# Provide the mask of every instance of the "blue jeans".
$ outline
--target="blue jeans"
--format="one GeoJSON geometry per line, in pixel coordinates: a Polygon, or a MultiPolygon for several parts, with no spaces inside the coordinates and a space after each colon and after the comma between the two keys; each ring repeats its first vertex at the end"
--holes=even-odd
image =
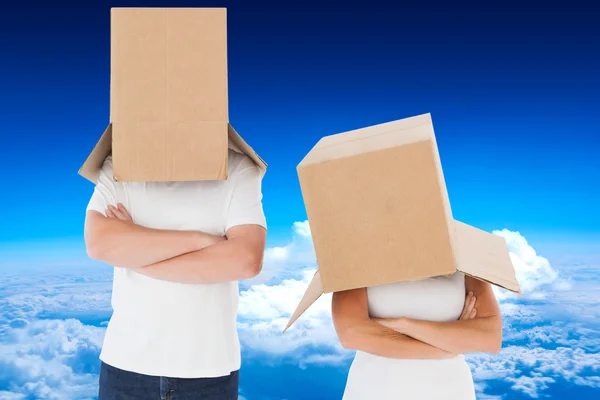
{"type": "Polygon", "coordinates": [[[98,400],[238,400],[239,371],[235,371],[226,376],[214,378],[173,378],[144,375],[118,369],[102,362],[100,371],[98,400]]]}

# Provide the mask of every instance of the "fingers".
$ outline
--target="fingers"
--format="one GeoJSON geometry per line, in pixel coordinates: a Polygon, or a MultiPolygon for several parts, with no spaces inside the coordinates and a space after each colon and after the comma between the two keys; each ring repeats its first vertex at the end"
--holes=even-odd
{"type": "Polygon", "coordinates": [[[460,319],[469,319],[474,318],[473,313],[475,309],[476,299],[476,297],[473,292],[469,292],[465,300],[465,303],[460,319]]]}
{"type": "Polygon", "coordinates": [[[108,207],[108,211],[106,212],[111,212],[114,217],[118,219],[123,219],[123,216],[119,209],[112,205],[109,205],[108,207]]]}
{"type": "Polygon", "coordinates": [[[122,203],[118,203],[116,207],[112,205],[109,205],[106,211],[106,216],[109,218],[118,219],[122,221],[129,222],[133,222],[132,218],[122,203]]]}
{"type": "Polygon", "coordinates": [[[118,209],[127,220],[131,220],[132,219],[130,215],[125,207],[122,203],[118,203],[117,206],[118,209]]]}
{"type": "Polygon", "coordinates": [[[112,218],[118,219],[124,221],[131,221],[131,218],[126,210],[122,204],[120,204],[116,207],[112,205],[109,205],[106,211],[107,217],[112,218]]]}
{"type": "Polygon", "coordinates": [[[473,293],[471,292],[469,292],[466,297],[465,300],[464,306],[459,319],[464,319],[469,315],[470,311],[469,306],[473,293]]]}
{"type": "Polygon", "coordinates": [[[475,306],[476,304],[476,297],[472,294],[468,301],[468,303],[465,314],[465,319],[470,319],[474,318],[476,314],[476,310],[475,306]]]}
{"type": "Polygon", "coordinates": [[[107,208],[106,211],[106,216],[109,218],[116,218],[116,217],[110,208],[107,208]]]}

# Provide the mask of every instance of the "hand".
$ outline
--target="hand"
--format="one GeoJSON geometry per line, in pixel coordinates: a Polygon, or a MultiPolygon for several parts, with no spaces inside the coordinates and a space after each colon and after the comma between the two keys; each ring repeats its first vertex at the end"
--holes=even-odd
{"type": "Polygon", "coordinates": [[[477,310],[475,306],[476,304],[476,298],[473,293],[474,292],[469,292],[466,297],[464,306],[461,314],[458,320],[465,320],[474,319],[477,314],[477,310]]]}
{"type": "Polygon", "coordinates": [[[108,218],[121,220],[121,221],[129,223],[134,223],[132,218],[122,203],[118,203],[116,207],[109,205],[106,211],[106,215],[108,218]]]}
{"type": "Polygon", "coordinates": [[[197,232],[198,242],[199,243],[201,248],[203,248],[214,245],[223,241],[228,240],[228,239],[224,234],[223,236],[217,235],[211,235],[200,232],[197,232]]]}

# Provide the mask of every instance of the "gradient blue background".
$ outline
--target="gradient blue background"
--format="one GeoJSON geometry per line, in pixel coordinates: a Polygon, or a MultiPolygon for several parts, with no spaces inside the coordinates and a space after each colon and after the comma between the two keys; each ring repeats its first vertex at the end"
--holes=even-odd
{"type": "MultiPolygon", "coordinates": [[[[428,112],[432,113],[445,176],[455,217],[489,231],[504,228],[522,233],[535,248],[554,258],[600,255],[600,130],[600,26],[597,7],[575,2],[544,2],[514,5],[505,2],[390,4],[386,2],[200,2],[83,2],[75,7],[63,1],[2,4],[0,15],[0,156],[1,192],[0,247],[4,252],[4,262],[26,258],[48,259],[50,253],[62,257],[71,250],[80,255],[84,210],[93,187],[76,173],[109,120],[109,15],[111,6],[228,6],[230,122],[270,165],[263,186],[265,211],[269,222],[269,247],[286,244],[292,222],[306,220],[295,167],[321,136],[428,112]]],[[[320,384],[327,386],[326,371],[320,384]]]]}

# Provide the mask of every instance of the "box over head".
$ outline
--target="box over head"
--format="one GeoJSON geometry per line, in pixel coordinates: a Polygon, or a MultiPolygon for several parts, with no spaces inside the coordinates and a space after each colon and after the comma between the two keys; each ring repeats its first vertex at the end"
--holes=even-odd
{"type": "MultiPolygon", "coordinates": [[[[229,124],[228,103],[226,8],[111,8],[111,68],[110,91],[110,124],[95,149],[98,153],[89,156],[81,171],[87,175],[98,166],[98,160],[112,151],[114,178],[120,181],[163,181],[222,180],[227,178],[229,140],[233,130],[229,124]]],[[[250,155],[263,170],[267,165],[246,145],[250,155]]]]}
{"type": "Polygon", "coordinates": [[[318,142],[297,167],[303,197],[309,222],[319,269],[290,321],[289,326],[323,293],[333,292],[451,274],[460,271],[516,292],[520,291],[504,239],[459,222],[453,218],[430,114],[417,116],[325,137],[318,142]]]}

